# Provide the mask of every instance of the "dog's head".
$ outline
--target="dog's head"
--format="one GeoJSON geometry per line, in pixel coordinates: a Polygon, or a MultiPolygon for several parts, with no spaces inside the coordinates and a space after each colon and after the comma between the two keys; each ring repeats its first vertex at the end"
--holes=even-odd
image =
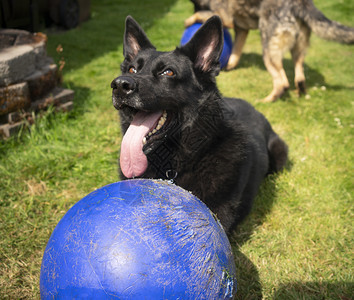
{"type": "Polygon", "coordinates": [[[171,134],[191,127],[197,116],[197,111],[211,98],[213,93],[218,93],[215,83],[215,77],[220,70],[219,61],[223,44],[222,24],[218,17],[213,17],[204,24],[187,44],[170,52],[160,52],[156,50],[140,26],[132,17],[128,16],[126,20],[126,26],[124,38],[124,54],[125,58],[121,66],[122,75],[114,79],[111,84],[113,104],[116,109],[120,110],[120,114],[124,136],[122,141],[120,163],[123,174],[128,178],[141,176],[146,171],[148,164],[147,156],[161,145],[171,134]]]}

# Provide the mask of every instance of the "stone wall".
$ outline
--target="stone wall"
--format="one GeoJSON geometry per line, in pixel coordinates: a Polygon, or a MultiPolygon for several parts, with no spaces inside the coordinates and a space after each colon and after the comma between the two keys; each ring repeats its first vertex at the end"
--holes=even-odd
{"type": "Polygon", "coordinates": [[[60,76],[57,67],[52,58],[48,57],[46,51],[46,35],[40,33],[32,34],[26,31],[10,29],[0,30],[0,137],[6,138],[16,133],[23,125],[32,123],[32,114],[46,109],[52,105],[58,110],[69,111],[73,106],[74,91],[67,89],[60,88],[60,76]]]}

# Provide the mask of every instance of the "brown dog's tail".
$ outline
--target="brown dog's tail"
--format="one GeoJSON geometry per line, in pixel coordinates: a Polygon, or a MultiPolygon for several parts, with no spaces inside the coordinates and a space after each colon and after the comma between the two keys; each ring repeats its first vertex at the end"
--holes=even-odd
{"type": "Polygon", "coordinates": [[[320,11],[315,7],[311,0],[303,0],[304,6],[300,7],[294,6],[295,14],[307,24],[315,34],[324,39],[338,42],[348,44],[354,44],[354,28],[343,25],[337,22],[333,21],[329,19],[320,11]]]}

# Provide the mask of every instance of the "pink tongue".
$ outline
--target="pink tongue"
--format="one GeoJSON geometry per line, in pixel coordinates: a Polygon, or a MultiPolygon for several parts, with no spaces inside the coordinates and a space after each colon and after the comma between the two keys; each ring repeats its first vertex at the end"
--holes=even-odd
{"type": "Polygon", "coordinates": [[[163,112],[148,113],[140,111],[135,115],[131,124],[125,134],[123,138],[121,146],[120,161],[120,166],[123,173],[127,178],[131,178],[140,176],[146,171],[148,164],[147,158],[143,152],[143,144],[142,139],[147,135],[149,131],[153,129],[161,116],[163,112]]]}

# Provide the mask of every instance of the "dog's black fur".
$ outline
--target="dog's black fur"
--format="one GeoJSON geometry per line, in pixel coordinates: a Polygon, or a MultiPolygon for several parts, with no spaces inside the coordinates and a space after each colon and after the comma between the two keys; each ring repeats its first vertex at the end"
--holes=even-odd
{"type": "MultiPolygon", "coordinates": [[[[125,134],[138,111],[147,115],[159,111],[167,111],[167,119],[162,128],[147,138],[146,144],[141,146],[148,161],[147,168],[137,177],[152,178],[173,179],[176,184],[190,191],[204,202],[217,215],[227,232],[240,222],[248,213],[263,178],[269,173],[281,170],[287,161],[287,146],[272,129],[265,117],[244,100],[231,98],[222,98],[217,88],[215,78],[220,69],[219,60],[223,43],[222,25],[219,17],[213,17],[207,21],[187,44],[170,52],[158,52],[148,39],[144,32],[134,19],[129,16],[126,20],[126,27],[124,39],[124,53],[125,59],[121,66],[122,75],[112,81],[114,107],[120,111],[122,130],[125,134]]],[[[123,173],[122,178],[128,178],[123,173]]]]}

